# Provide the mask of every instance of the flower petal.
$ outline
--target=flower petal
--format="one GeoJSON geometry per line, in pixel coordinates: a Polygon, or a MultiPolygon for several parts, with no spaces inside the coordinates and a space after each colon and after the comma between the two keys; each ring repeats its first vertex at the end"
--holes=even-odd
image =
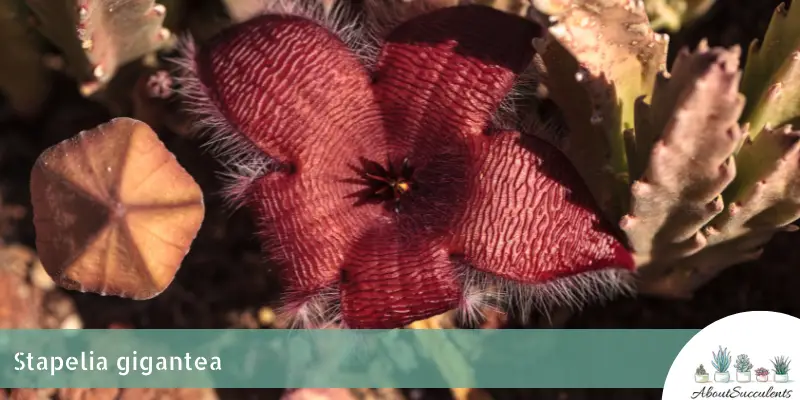
{"type": "Polygon", "coordinates": [[[262,243],[269,258],[281,267],[281,275],[286,286],[285,311],[309,321],[320,318],[327,320],[336,316],[302,316],[312,311],[304,308],[311,299],[327,288],[334,287],[339,277],[339,268],[344,260],[346,251],[382,210],[376,205],[353,206],[354,199],[349,196],[361,187],[353,185],[339,185],[297,174],[274,173],[260,179],[253,188],[251,206],[259,217],[259,226],[262,243]]]}
{"type": "Polygon", "coordinates": [[[385,122],[393,143],[404,149],[418,137],[445,131],[467,136],[481,134],[487,126],[500,103],[510,91],[517,76],[531,63],[534,53],[531,40],[542,32],[533,22],[484,6],[461,6],[441,9],[418,17],[402,25],[390,34],[379,59],[373,86],[384,115],[385,122]]]}
{"type": "Polygon", "coordinates": [[[259,149],[274,159],[271,173],[250,182],[246,195],[259,220],[262,240],[269,255],[280,265],[288,293],[286,310],[306,323],[322,317],[316,296],[337,281],[344,254],[380,209],[374,205],[353,206],[359,200],[350,196],[363,188],[355,179],[359,158],[385,159],[384,129],[366,71],[351,51],[333,34],[310,20],[288,15],[265,15],[235,26],[224,32],[197,56],[197,69],[212,101],[235,133],[243,135],[259,149]]]}
{"type": "Polygon", "coordinates": [[[445,312],[458,306],[460,295],[460,285],[456,274],[457,269],[450,259],[448,250],[440,239],[423,234],[408,226],[402,221],[385,224],[378,224],[367,232],[349,253],[343,268],[340,285],[343,322],[350,328],[387,329],[400,327],[412,322],[445,312]]]}
{"type": "Polygon", "coordinates": [[[467,206],[454,226],[456,230],[452,244],[453,252],[479,271],[517,284],[530,285],[541,284],[587,272],[610,268],[629,270],[634,268],[632,256],[622,243],[617,240],[608,223],[598,214],[596,205],[587,188],[568,160],[554,147],[532,136],[522,136],[516,132],[498,132],[490,135],[474,137],[472,142],[473,162],[469,175],[474,177],[466,187],[467,206]]]}
{"type": "Polygon", "coordinates": [[[451,261],[448,240],[457,219],[462,213],[467,200],[463,189],[467,184],[470,161],[470,149],[455,135],[443,132],[433,136],[409,149],[409,165],[414,168],[412,189],[395,204],[400,211],[385,210],[348,254],[343,267],[343,278],[340,284],[342,317],[346,325],[355,328],[396,328],[417,320],[427,318],[458,307],[460,299],[459,265],[451,261]],[[428,154],[430,149],[438,149],[436,155],[428,154]]]}
{"type": "Polygon", "coordinates": [[[202,49],[197,58],[198,73],[212,100],[233,128],[270,156],[292,165],[293,169],[302,173],[317,168],[328,169],[331,163],[345,165],[340,159],[356,160],[356,155],[370,154],[371,149],[380,148],[383,139],[379,111],[369,86],[369,76],[355,55],[332,33],[313,21],[295,16],[269,14],[234,26],[220,34],[212,44],[202,49]]]}

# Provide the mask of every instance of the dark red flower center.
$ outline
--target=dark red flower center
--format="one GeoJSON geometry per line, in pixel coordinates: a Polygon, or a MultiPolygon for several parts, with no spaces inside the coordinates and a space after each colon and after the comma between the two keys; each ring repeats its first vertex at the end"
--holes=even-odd
{"type": "Polygon", "coordinates": [[[413,191],[415,184],[413,178],[414,169],[407,157],[398,162],[387,160],[386,167],[376,162],[368,161],[364,163],[364,170],[362,176],[365,184],[368,188],[365,194],[371,199],[384,202],[389,202],[395,212],[400,212],[401,199],[413,191]]]}

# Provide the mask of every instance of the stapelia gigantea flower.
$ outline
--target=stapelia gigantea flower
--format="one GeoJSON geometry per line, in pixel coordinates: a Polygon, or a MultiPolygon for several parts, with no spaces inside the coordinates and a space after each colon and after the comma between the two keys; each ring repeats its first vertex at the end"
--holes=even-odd
{"type": "Polygon", "coordinates": [[[538,303],[569,302],[622,289],[633,258],[598,215],[588,190],[565,158],[554,148],[533,136],[494,127],[493,116],[535,54],[530,42],[543,31],[532,22],[482,6],[460,6],[423,14],[395,28],[384,40],[376,60],[365,62],[329,26],[298,14],[265,14],[229,28],[200,50],[188,46],[183,90],[206,125],[214,127],[217,141],[227,142],[244,177],[232,190],[255,212],[267,254],[280,266],[286,290],[284,310],[306,327],[336,321],[350,328],[393,328],[456,308],[471,313],[501,292],[503,303],[526,307],[538,303]]]}

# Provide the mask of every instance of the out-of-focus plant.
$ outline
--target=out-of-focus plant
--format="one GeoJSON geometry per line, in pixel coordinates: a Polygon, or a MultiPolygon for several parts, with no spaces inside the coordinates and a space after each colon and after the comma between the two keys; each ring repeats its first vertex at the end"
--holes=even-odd
{"type": "Polygon", "coordinates": [[[14,111],[27,116],[35,113],[42,104],[49,93],[50,83],[50,75],[43,59],[43,41],[30,26],[29,21],[30,16],[24,4],[19,0],[0,0],[0,52],[9,56],[0,58],[0,90],[7,96],[14,111]]]}
{"type": "Polygon", "coordinates": [[[129,115],[134,112],[131,97],[136,91],[136,83],[154,70],[163,69],[165,59],[174,48],[173,29],[180,33],[190,32],[199,40],[205,39],[232,22],[221,0],[190,2],[182,0],[47,0],[0,0],[0,48],[15,56],[0,60],[0,90],[19,114],[29,116],[37,114],[50,89],[50,70],[59,70],[75,79],[82,94],[106,105],[113,115],[129,115]]]}
{"type": "Polygon", "coordinates": [[[533,0],[540,10],[551,15],[550,37],[537,40],[547,92],[565,118],[565,131],[546,138],[563,150],[580,171],[608,218],[618,222],[636,256],[641,291],[669,296],[687,297],[728,266],[758,258],[764,246],[777,232],[797,230],[791,223],[800,217],[800,143],[792,125],[800,114],[798,66],[800,62],[800,7],[777,7],[764,41],[752,44],[744,72],[739,69],[740,49],[709,48],[703,41],[693,52],[683,48],[668,73],[665,64],[668,37],[652,32],[642,2],[630,0],[533,0]]]}
{"type": "Polygon", "coordinates": [[[683,26],[692,22],[707,13],[716,0],[644,0],[644,5],[651,22],[651,26],[657,30],[677,31],[683,26]]]}
{"type": "Polygon", "coordinates": [[[166,6],[151,0],[26,0],[27,4],[33,12],[34,25],[41,33],[61,50],[66,62],[66,69],[80,82],[82,94],[89,95],[106,85],[114,75],[118,68],[126,63],[159,50],[169,43],[171,32],[162,26],[167,10],[166,6]]]}

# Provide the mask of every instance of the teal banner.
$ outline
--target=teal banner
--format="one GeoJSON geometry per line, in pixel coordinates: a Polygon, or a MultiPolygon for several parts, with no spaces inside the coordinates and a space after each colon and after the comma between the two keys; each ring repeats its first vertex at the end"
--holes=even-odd
{"type": "Polygon", "coordinates": [[[698,330],[293,330],[0,330],[0,388],[51,388],[74,387],[111,388],[433,388],[661,388],[671,364],[681,349],[698,330]]]}

